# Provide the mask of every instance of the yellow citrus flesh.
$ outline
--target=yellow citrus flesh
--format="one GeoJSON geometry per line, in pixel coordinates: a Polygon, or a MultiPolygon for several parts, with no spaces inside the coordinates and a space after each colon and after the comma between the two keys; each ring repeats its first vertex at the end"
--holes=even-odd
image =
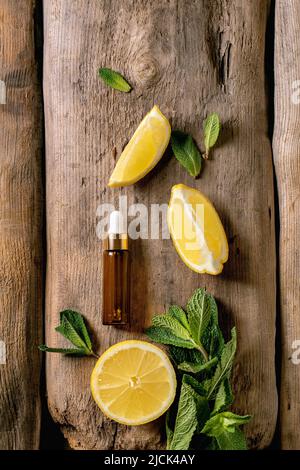
{"type": "Polygon", "coordinates": [[[172,365],[166,354],[159,348],[145,341],[131,340],[115,344],[106,351],[97,362],[91,377],[91,389],[93,397],[99,407],[106,416],[120,423],[128,425],[140,425],[151,421],[162,415],[170,406],[175,398],[176,388],[176,376],[172,365]]]}
{"type": "Polygon", "coordinates": [[[154,106],[150,112],[146,115],[140,124],[129,142],[122,153],[114,169],[109,181],[108,186],[112,187],[127,186],[132,184],[144,177],[147,173],[151,171],[161,158],[169,142],[171,133],[171,128],[167,119],[161,112],[157,106],[154,106]]]}
{"type": "Polygon", "coordinates": [[[212,203],[199,191],[179,183],[172,188],[168,211],[168,226],[175,247],[181,258],[188,267],[199,273],[206,273],[215,275],[221,273],[224,264],[228,258],[228,243],[224,229],[219,217],[212,203]]]}

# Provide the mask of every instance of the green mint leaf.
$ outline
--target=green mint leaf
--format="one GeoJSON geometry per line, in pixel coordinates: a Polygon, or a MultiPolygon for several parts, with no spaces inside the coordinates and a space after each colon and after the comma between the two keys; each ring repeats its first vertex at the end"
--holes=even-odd
{"type": "Polygon", "coordinates": [[[236,428],[233,432],[229,432],[225,430],[221,433],[220,433],[216,439],[218,446],[219,450],[247,450],[247,445],[245,437],[243,433],[240,429],[236,428]]]}
{"type": "Polygon", "coordinates": [[[151,329],[146,331],[146,334],[154,340],[163,344],[168,344],[176,346],[181,347],[192,349],[193,348],[198,349],[206,360],[208,359],[207,353],[203,348],[200,343],[197,344],[191,336],[189,331],[172,315],[164,314],[166,315],[156,315],[152,318],[153,328],[160,328],[160,331],[151,329]]]}
{"type": "Polygon", "coordinates": [[[182,380],[182,381],[190,386],[194,391],[194,392],[203,397],[206,397],[206,391],[205,389],[200,382],[193,377],[187,374],[184,374],[182,380]]]}
{"type": "Polygon", "coordinates": [[[59,353],[67,355],[82,356],[86,355],[86,351],[84,349],[74,348],[52,348],[48,347],[45,345],[40,345],[39,344],[38,349],[44,352],[57,353],[59,353]]]}
{"type": "Polygon", "coordinates": [[[230,412],[224,412],[216,415],[210,418],[206,423],[201,432],[211,437],[214,437],[216,440],[220,449],[225,450],[247,450],[246,440],[242,432],[239,428],[239,426],[247,423],[252,418],[249,416],[240,416],[230,412]]]}
{"type": "Polygon", "coordinates": [[[218,308],[215,300],[211,294],[206,293],[208,302],[210,302],[211,320],[208,326],[204,332],[202,338],[202,343],[204,347],[209,353],[209,358],[212,358],[216,356],[220,358],[224,345],[224,340],[223,335],[220,329],[218,321],[218,308]]]}
{"type": "Polygon", "coordinates": [[[79,313],[75,311],[71,310],[65,310],[60,313],[61,323],[63,323],[64,319],[67,319],[70,324],[71,322],[71,324],[78,334],[85,343],[88,349],[90,350],[92,349],[92,345],[90,337],[88,332],[86,326],[83,316],[79,313]]]}
{"type": "Polygon", "coordinates": [[[191,362],[197,364],[203,364],[204,360],[203,356],[198,350],[194,349],[189,349],[181,347],[174,346],[170,346],[169,351],[171,357],[177,366],[182,363],[185,362],[191,362]]]}
{"type": "Polygon", "coordinates": [[[190,332],[190,325],[189,325],[185,311],[180,307],[175,305],[173,305],[169,307],[168,311],[168,315],[172,316],[178,320],[182,325],[183,326],[190,332]]]}
{"type": "Polygon", "coordinates": [[[216,395],[214,407],[212,413],[212,417],[216,414],[226,410],[233,402],[234,398],[231,387],[230,382],[228,378],[225,378],[221,384],[218,391],[216,395]]]}
{"type": "Polygon", "coordinates": [[[54,329],[67,339],[75,346],[86,351],[88,354],[89,350],[85,344],[85,343],[80,337],[67,319],[64,321],[65,322],[54,329]]]}
{"type": "Polygon", "coordinates": [[[67,339],[75,346],[88,352],[89,350],[84,341],[77,332],[76,330],[67,318],[62,317],[61,319],[61,323],[57,328],[56,326],[55,331],[59,332],[61,334],[67,339]]]}
{"type": "Polygon", "coordinates": [[[232,327],[231,334],[231,340],[225,344],[221,357],[214,374],[212,378],[205,383],[206,387],[208,391],[208,396],[210,399],[215,396],[219,387],[224,379],[230,377],[231,372],[235,354],[237,345],[236,333],[236,329],[232,327]]]}
{"type": "Polygon", "coordinates": [[[183,377],[182,382],[188,385],[192,388],[197,410],[197,424],[196,431],[199,435],[205,423],[209,418],[210,414],[210,410],[205,390],[201,383],[197,381],[194,377],[191,376],[184,373],[183,377]]]}
{"type": "Polygon", "coordinates": [[[198,363],[188,362],[187,361],[183,362],[178,365],[178,369],[183,371],[188,372],[195,374],[209,370],[216,365],[218,361],[218,357],[215,357],[210,360],[209,361],[202,364],[198,363]]]}
{"type": "Polygon", "coordinates": [[[246,424],[251,420],[251,416],[247,415],[241,416],[229,411],[224,411],[226,412],[223,412],[218,415],[219,419],[222,419],[222,425],[226,427],[229,430],[233,430],[234,427],[246,424]]]}
{"type": "Polygon", "coordinates": [[[202,337],[211,320],[211,296],[206,293],[205,289],[200,288],[195,291],[193,295],[188,302],[187,307],[188,317],[188,321],[190,325],[191,333],[194,340],[197,344],[201,344],[202,337]]]}
{"type": "Polygon", "coordinates": [[[122,92],[127,92],[131,91],[132,87],[129,84],[121,74],[111,69],[107,68],[100,68],[99,71],[99,75],[106,85],[110,86],[110,87],[122,92]]]}
{"type": "Polygon", "coordinates": [[[188,330],[180,323],[175,316],[167,314],[163,315],[156,315],[152,318],[152,322],[153,326],[167,329],[171,332],[176,336],[186,341],[193,343],[192,337],[191,336],[188,330]]]}
{"type": "Polygon", "coordinates": [[[220,122],[219,117],[217,113],[212,113],[205,119],[203,124],[204,136],[205,153],[204,158],[208,158],[209,152],[209,151],[215,144],[218,138],[220,130],[220,122]]]}
{"type": "Polygon", "coordinates": [[[209,344],[208,349],[209,353],[209,357],[214,357],[216,356],[220,358],[225,344],[223,335],[218,325],[213,323],[210,327],[209,338],[209,344]]]}
{"type": "Polygon", "coordinates": [[[173,439],[174,433],[171,426],[171,413],[170,409],[169,409],[166,414],[166,418],[165,425],[166,429],[167,445],[167,449],[169,449],[171,445],[173,439]]]}
{"type": "Polygon", "coordinates": [[[191,136],[180,131],[173,131],[171,135],[171,143],[172,149],[176,158],[183,167],[188,171],[191,176],[195,177],[199,175],[201,168],[201,156],[191,136]]]}
{"type": "Polygon", "coordinates": [[[192,387],[187,384],[182,382],[177,414],[175,424],[173,436],[171,443],[169,445],[168,450],[188,450],[193,435],[196,430],[197,426],[197,407],[192,387]]]}
{"type": "Polygon", "coordinates": [[[194,348],[194,343],[189,340],[183,339],[175,335],[171,329],[167,328],[157,327],[152,326],[145,330],[146,334],[151,340],[161,344],[171,345],[175,346],[179,348],[190,348],[190,349],[194,348]]]}
{"type": "Polygon", "coordinates": [[[81,314],[77,312],[70,310],[65,310],[60,313],[60,324],[55,330],[61,334],[67,339],[75,346],[86,351],[86,354],[89,355],[93,353],[92,348],[91,341],[88,334],[84,320],[81,314]]]}

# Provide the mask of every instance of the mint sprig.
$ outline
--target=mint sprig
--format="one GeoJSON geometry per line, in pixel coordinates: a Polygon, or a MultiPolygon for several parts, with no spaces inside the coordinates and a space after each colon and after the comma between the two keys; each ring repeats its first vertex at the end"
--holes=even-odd
{"type": "Polygon", "coordinates": [[[212,113],[204,120],[203,124],[204,142],[205,152],[201,155],[196,145],[192,136],[181,131],[177,130],[173,131],[171,135],[171,147],[176,158],[179,162],[188,172],[191,176],[196,177],[200,174],[202,163],[202,158],[208,159],[210,150],[216,143],[220,132],[221,126],[219,117],[217,113],[212,113]]]}
{"type": "Polygon", "coordinates": [[[99,357],[93,352],[92,344],[83,316],[78,312],[71,310],[65,310],[60,313],[60,325],[55,328],[55,331],[59,332],[63,336],[72,343],[75,348],[52,348],[45,345],[39,345],[39,350],[46,352],[59,353],[67,355],[82,356],[90,356],[99,357]]]}
{"type": "Polygon", "coordinates": [[[208,159],[210,149],[216,144],[220,131],[221,126],[219,117],[217,113],[212,113],[205,119],[203,124],[204,138],[205,152],[203,156],[206,159],[208,159]]]}
{"type": "Polygon", "coordinates": [[[168,412],[166,423],[167,439],[167,448],[171,450],[206,449],[242,450],[246,449],[246,441],[240,426],[249,421],[249,416],[242,417],[227,411],[234,399],[230,383],[230,378],[237,346],[237,340],[235,327],[231,332],[231,338],[226,344],[218,322],[218,309],[214,298],[204,289],[197,289],[188,302],[186,311],[178,306],[171,306],[166,314],[153,316],[152,326],[145,331],[148,337],[156,342],[168,345],[171,358],[177,367],[179,382],[179,398],[168,412]]]}
{"type": "Polygon", "coordinates": [[[120,73],[113,70],[109,68],[100,68],[98,72],[100,77],[105,84],[119,91],[127,93],[131,91],[132,87],[131,86],[127,81],[120,73]]]}

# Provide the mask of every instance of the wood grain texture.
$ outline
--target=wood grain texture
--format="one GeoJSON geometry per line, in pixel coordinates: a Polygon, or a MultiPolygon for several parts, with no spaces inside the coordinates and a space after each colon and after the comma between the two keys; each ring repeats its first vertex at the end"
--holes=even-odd
{"type": "MultiPolygon", "coordinates": [[[[48,266],[47,273],[47,342],[53,346],[65,344],[54,331],[61,308],[74,307],[87,317],[101,352],[117,340],[139,336],[153,314],[162,312],[169,303],[184,304],[195,287],[205,286],[218,298],[223,325],[227,331],[235,323],[239,336],[239,348],[234,377],[235,411],[253,414],[253,419],[246,429],[250,447],[259,448],[267,446],[272,439],[277,415],[277,399],[274,364],[275,308],[275,256],[272,158],[267,132],[266,97],[264,87],[264,43],[269,2],[261,0],[242,2],[237,0],[215,1],[148,1],[44,0],[45,45],[44,86],[46,129],[48,266]],[[132,242],[132,309],[133,321],[130,331],[101,326],[101,282],[102,270],[101,243],[96,236],[96,209],[101,202],[117,202],[119,195],[127,195],[130,203],[159,204],[168,202],[172,185],[180,182],[201,189],[214,203],[224,223],[230,242],[230,258],[221,276],[196,275],[182,263],[169,240],[139,240],[132,242]],[[169,152],[153,172],[133,187],[117,190],[110,189],[106,186],[116,158],[144,115],[157,103],[171,121],[173,127],[191,132],[200,145],[202,136],[201,123],[209,112],[218,111],[223,123],[222,138],[210,161],[206,162],[200,180],[191,179],[169,152]],[[129,94],[119,93],[104,86],[96,76],[99,66],[110,67],[123,73],[135,89],[129,94]]],[[[161,448],[164,444],[161,421],[134,429],[118,425],[105,419],[94,404],[89,391],[89,377],[94,364],[92,359],[74,359],[51,355],[47,359],[47,379],[50,410],[73,448],[108,449],[161,448]]]]}
{"type": "Polygon", "coordinates": [[[299,347],[295,342],[300,340],[300,190],[300,64],[298,59],[300,52],[299,36],[300,30],[300,3],[296,0],[278,0],[276,4],[275,45],[275,127],[273,145],[279,199],[280,221],[279,265],[282,351],[281,388],[280,413],[281,444],[283,449],[300,449],[300,439],[299,430],[300,424],[300,367],[297,363],[299,347]]]}
{"type": "Polygon", "coordinates": [[[6,343],[7,363],[0,366],[0,449],[37,449],[39,445],[40,415],[39,381],[40,373],[40,355],[36,346],[42,341],[41,272],[41,133],[41,97],[38,90],[35,57],[33,15],[34,8],[32,0],[0,0],[0,68],[1,78],[6,84],[6,105],[0,105],[1,124],[0,129],[0,320],[0,339],[6,343]]]}

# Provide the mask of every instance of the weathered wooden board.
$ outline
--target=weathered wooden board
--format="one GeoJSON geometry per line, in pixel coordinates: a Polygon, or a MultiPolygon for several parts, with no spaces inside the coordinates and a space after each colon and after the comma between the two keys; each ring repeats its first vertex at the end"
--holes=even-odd
{"type": "MultiPolygon", "coordinates": [[[[250,446],[259,448],[267,446],[272,439],[277,415],[277,399],[274,364],[275,308],[275,256],[272,157],[268,139],[264,68],[264,43],[269,2],[262,0],[249,1],[154,1],[44,0],[45,61],[44,88],[46,132],[48,268],[47,273],[47,342],[55,346],[65,344],[54,331],[61,308],[75,307],[87,317],[101,352],[118,340],[139,335],[154,313],[162,312],[168,303],[184,304],[195,287],[205,286],[218,298],[223,322],[227,330],[235,322],[239,335],[239,351],[235,368],[236,411],[253,414],[253,419],[247,430],[250,446]],[[230,258],[222,275],[215,277],[194,274],[182,263],[169,240],[139,240],[132,242],[133,269],[132,282],[132,313],[134,320],[130,331],[101,326],[101,284],[102,269],[101,244],[96,235],[96,209],[100,203],[117,201],[119,195],[127,195],[130,203],[167,203],[172,185],[180,182],[199,188],[213,200],[224,222],[230,242],[230,258]],[[209,112],[218,111],[224,123],[221,142],[197,181],[192,180],[170,155],[145,179],[133,187],[120,190],[107,189],[106,185],[116,158],[142,118],[156,102],[175,127],[192,132],[197,141],[201,143],[201,122],[209,112]],[[123,72],[135,88],[129,96],[106,88],[97,77],[97,68],[107,66],[123,72]]],[[[89,391],[89,377],[94,364],[94,359],[74,359],[51,355],[47,359],[47,379],[50,410],[73,448],[158,448],[164,445],[160,422],[135,429],[117,425],[105,419],[94,404],[89,391]]]]}
{"type": "Polygon", "coordinates": [[[276,4],[275,45],[275,127],[273,145],[279,200],[280,226],[279,264],[282,352],[281,389],[280,416],[282,449],[300,449],[300,385],[299,352],[300,328],[300,155],[300,64],[299,60],[300,48],[299,40],[300,28],[300,2],[296,0],[278,0],[276,4]]]}
{"type": "Polygon", "coordinates": [[[42,338],[41,277],[41,241],[42,237],[41,196],[41,97],[38,90],[34,48],[33,1],[1,0],[0,5],[0,79],[6,83],[6,104],[0,105],[1,124],[0,129],[0,319],[0,340],[6,343],[6,364],[0,364],[0,449],[37,449],[39,444],[40,416],[39,381],[40,373],[40,356],[37,347],[42,338]]]}

